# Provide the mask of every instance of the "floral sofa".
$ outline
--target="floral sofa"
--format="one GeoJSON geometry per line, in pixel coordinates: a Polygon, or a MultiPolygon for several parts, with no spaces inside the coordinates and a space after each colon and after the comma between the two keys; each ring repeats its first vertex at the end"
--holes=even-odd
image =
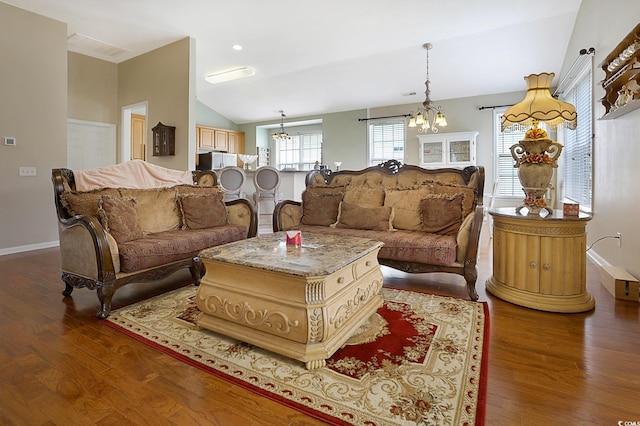
{"type": "MultiPolygon", "coordinates": [[[[183,268],[189,268],[195,285],[199,284],[204,270],[197,253],[206,248],[254,236],[257,232],[257,217],[253,205],[247,200],[222,201],[223,193],[213,172],[202,171],[182,172],[191,179],[191,184],[169,179],[154,179],[142,185],[127,185],[134,180],[143,181],[149,177],[147,170],[158,171],[144,164],[139,170],[135,168],[135,177],[127,177],[125,169],[122,181],[127,187],[122,187],[117,179],[115,187],[105,186],[82,191],[76,187],[78,173],[68,169],[52,169],[52,177],[59,232],[61,263],[61,277],[65,285],[64,295],[69,297],[74,287],[96,289],[100,305],[97,315],[102,320],[109,315],[112,297],[117,289],[129,283],[159,280],[183,268]]],[[[116,176],[127,166],[117,165],[104,169],[116,176]]],[[[102,171],[95,176],[110,174],[102,171]]]]}
{"type": "Polygon", "coordinates": [[[478,246],[483,216],[484,167],[472,166],[461,169],[426,169],[393,161],[358,171],[311,171],[306,178],[306,188],[302,195],[302,202],[288,200],[280,202],[276,207],[273,218],[273,231],[296,230],[307,232],[360,236],[382,241],[384,245],[379,252],[378,259],[381,264],[410,273],[439,272],[455,273],[464,277],[471,300],[479,299],[476,291],[478,246]]]}

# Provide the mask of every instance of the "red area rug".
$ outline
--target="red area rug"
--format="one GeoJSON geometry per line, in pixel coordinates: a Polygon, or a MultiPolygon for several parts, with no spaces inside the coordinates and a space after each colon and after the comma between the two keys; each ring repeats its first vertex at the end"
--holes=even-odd
{"type": "Polygon", "coordinates": [[[114,311],[104,323],[181,360],[219,377],[331,424],[384,425],[484,425],[489,319],[487,304],[407,291],[383,288],[381,294],[386,302],[327,362],[327,366],[313,371],[306,370],[304,364],[211,331],[197,328],[195,324],[199,313],[194,301],[196,287],[187,287],[114,311]]]}

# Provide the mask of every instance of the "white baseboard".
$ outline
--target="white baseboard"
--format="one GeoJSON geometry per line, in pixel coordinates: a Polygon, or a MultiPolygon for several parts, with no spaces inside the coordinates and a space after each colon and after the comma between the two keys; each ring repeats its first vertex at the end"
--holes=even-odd
{"type": "Polygon", "coordinates": [[[0,256],[18,253],[29,251],[55,247],[59,246],[59,240],[42,243],[26,245],[8,248],[4,249],[0,249],[0,256]]]}
{"type": "Polygon", "coordinates": [[[603,258],[597,254],[598,253],[591,250],[589,250],[586,255],[600,267],[607,266],[613,266],[603,258]]]}

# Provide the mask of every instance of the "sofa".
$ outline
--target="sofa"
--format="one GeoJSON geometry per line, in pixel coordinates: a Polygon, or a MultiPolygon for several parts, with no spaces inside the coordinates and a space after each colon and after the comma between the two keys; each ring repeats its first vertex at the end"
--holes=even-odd
{"type": "Polygon", "coordinates": [[[315,170],[308,173],[301,202],[286,200],[276,206],[273,218],[273,231],[301,230],[304,238],[304,232],[359,236],[374,239],[385,243],[378,255],[379,264],[410,273],[443,272],[458,274],[465,278],[468,295],[473,301],[479,299],[476,291],[478,246],[484,213],[483,209],[484,167],[470,166],[463,169],[448,168],[428,169],[391,160],[379,165],[357,171],[345,170],[334,172],[327,170],[315,170]]]}
{"type": "Polygon", "coordinates": [[[197,253],[206,248],[254,236],[257,232],[257,215],[251,202],[244,200],[223,201],[224,191],[218,186],[215,173],[208,171],[178,172],[137,161],[88,171],[78,171],[62,168],[51,170],[60,243],[61,277],[65,285],[63,295],[70,296],[74,287],[96,290],[100,305],[96,317],[103,319],[108,317],[113,296],[117,289],[129,283],[157,281],[183,268],[189,269],[196,286],[205,272],[197,253]],[[82,175],[83,187],[77,185],[82,175]]]}

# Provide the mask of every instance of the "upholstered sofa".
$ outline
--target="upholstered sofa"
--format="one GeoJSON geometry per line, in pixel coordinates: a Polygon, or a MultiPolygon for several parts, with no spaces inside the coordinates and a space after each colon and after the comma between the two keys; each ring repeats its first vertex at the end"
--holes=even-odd
{"type": "Polygon", "coordinates": [[[385,242],[378,255],[380,264],[410,273],[443,272],[458,274],[464,277],[471,300],[479,299],[476,291],[478,246],[483,216],[484,167],[470,166],[463,169],[446,168],[438,169],[426,169],[389,160],[383,164],[358,171],[344,171],[332,172],[328,170],[312,171],[306,176],[306,188],[302,195],[302,202],[283,200],[276,207],[273,218],[273,231],[300,230],[306,232],[361,236],[385,242]]]}
{"type": "Polygon", "coordinates": [[[96,289],[100,305],[97,315],[102,320],[109,315],[112,297],[117,289],[129,283],[159,280],[183,268],[189,268],[194,283],[198,285],[204,271],[197,253],[206,248],[254,236],[257,232],[257,216],[251,202],[243,199],[223,202],[223,192],[218,185],[215,173],[208,171],[179,172],[179,179],[175,179],[168,169],[137,162],[102,168],[92,175],[82,174],[84,181],[83,190],[77,187],[78,179],[83,171],[77,172],[67,169],[52,169],[52,175],[59,232],[61,263],[61,277],[65,285],[64,296],[70,296],[74,287],[96,289]],[[102,178],[110,186],[100,187],[102,178]]]}

